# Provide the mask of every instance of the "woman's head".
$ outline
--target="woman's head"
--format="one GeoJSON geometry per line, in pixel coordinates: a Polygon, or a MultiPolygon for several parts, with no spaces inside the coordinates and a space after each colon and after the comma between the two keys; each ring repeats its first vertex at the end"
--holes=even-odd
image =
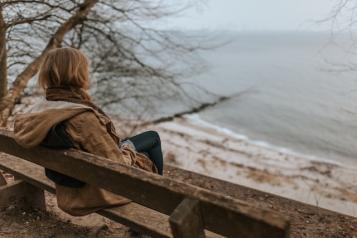
{"type": "Polygon", "coordinates": [[[78,50],[73,48],[58,48],[50,51],[46,57],[44,61],[40,70],[39,77],[39,85],[45,89],[53,87],[73,87],[77,88],[88,89],[89,85],[89,64],[88,60],[84,54],[78,50]]]}

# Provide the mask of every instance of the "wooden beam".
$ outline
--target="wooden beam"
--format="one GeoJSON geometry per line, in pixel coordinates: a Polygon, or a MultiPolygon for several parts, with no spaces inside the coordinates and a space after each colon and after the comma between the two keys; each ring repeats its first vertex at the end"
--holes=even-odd
{"type": "Polygon", "coordinates": [[[174,211],[171,215],[169,219],[170,224],[174,238],[205,238],[204,225],[200,209],[200,205],[198,200],[186,198],[180,204],[174,211]]]}
{"type": "Polygon", "coordinates": [[[127,226],[137,231],[154,238],[171,238],[172,236],[171,231],[168,220],[168,216],[164,214],[158,212],[142,206],[133,202],[123,206],[119,206],[114,208],[101,210],[97,212],[97,213],[114,221],[118,222],[127,226]]]}
{"type": "Polygon", "coordinates": [[[205,225],[207,229],[225,236],[234,237],[241,233],[240,237],[266,237],[267,233],[274,237],[286,237],[288,232],[288,221],[273,211],[260,209],[238,200],[197,187],[165,177],[154,174],[138,169],[120,164],[102,157],[98,157],[87,153],[72,150],[68,151],[55,151],[40,147],[32,149],[25,149],[18,145],[12,137],[12,133],[4,130],[0,130],[0,151],[16,156],[67,175],[127,197],[137,203],[168,215],[176,208],[185,197],[189,197],[199,200],[201,204],[201,210],[205,220],[205,225]],[[66,166],[62,166],[65,160],[66,166]]]}
{"type": "Polygon", "coordinates": [[[32,208],[42,210],[46,210],[45,202],[44,191],[23,181],[18,180],[10,184],[5,185],[0,187],[0,209],[6,208],[11,204],[15,204],[19,207],[24,208],[32,208]]]}
{"type": "Polygon", "coordinates": [[[13,156],[3,157],[0,156],[0,169],[1,169],[11,174],[15,177],[19,179],[27,182],[43,190],[45,190],[53,194],[56,194],[55,184],[51,181],[45,176],[44,168],[32,163],[13,156]]]}

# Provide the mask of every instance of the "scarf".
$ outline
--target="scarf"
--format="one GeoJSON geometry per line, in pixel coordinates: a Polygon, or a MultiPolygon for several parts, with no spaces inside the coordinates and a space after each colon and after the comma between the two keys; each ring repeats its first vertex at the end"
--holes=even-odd
{"type": "Polygon", "coordinates": [[[103,117],[105,118],[106,123],[105,123],[107,131],[115,142],[115,143],[119,145],[120,139],[115,130],[114,124],[113,124],[111,120],[105,113],[103,113],[105,112],[92,102],[91,98],[84,89],[71,87],[52,87],[46,89],[46,100],[51,101],[65,101],[80,104],[91,107],[91,108],[103,117]]]}

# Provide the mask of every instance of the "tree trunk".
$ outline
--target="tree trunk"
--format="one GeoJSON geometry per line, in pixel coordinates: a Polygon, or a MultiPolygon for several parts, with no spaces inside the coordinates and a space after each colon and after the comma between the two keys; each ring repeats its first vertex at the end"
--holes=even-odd
{"type": "Polygon", "coordinates": [[[16,103],[20,98],[22,93],[26,87],[29,80],[35,76],[38,71],[48,52],[52,49],[60,47],[61,43],[62,43],[66,33],[73,29],[76,25],[82,22],[86,17],[90,11],[93,6],[99,1],[97,0],[85,0],[78,10],[65,22],[61,25],[50,39],[47,45],[39,56],[32,61],[16,78],[13,84],[11,89],[9,91],[9,95],[6,100],[1,100],[0,105],[0,111],[1,115],[0,120],[0,126],[6,126],[8,118],[11,114],[16,103]]]}
{"type": "Polygon", "coordinates": [[[7,58],[6,39],[6,24],[4,20],[2,10],[3,10],[1,6],[0,7],[0,100],[4,98],[7,94],[7,58]]]}

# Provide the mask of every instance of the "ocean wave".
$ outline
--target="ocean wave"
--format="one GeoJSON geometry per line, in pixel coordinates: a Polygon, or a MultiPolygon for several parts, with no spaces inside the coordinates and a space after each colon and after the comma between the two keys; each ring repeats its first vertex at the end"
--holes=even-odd
{"type": "Polygon", "coordinates": [[[241,140],[253,145],[271,150],[285,154],[298,157],[312,161],[318,162],[322,162],[343,167],[348,167],[340,162],[313,155],[306,154],[299,152],[295,151],[292,149],[274,145],[268,142],[264,141],[250,139],[247,135],[240,134],[228,128],[217,125],[207,121],[201,118],[199,114],[191,114],[183,117],[190,123],[202,127],[212,129],[216,131],[224,134],[234,139],[241,140]]]}

